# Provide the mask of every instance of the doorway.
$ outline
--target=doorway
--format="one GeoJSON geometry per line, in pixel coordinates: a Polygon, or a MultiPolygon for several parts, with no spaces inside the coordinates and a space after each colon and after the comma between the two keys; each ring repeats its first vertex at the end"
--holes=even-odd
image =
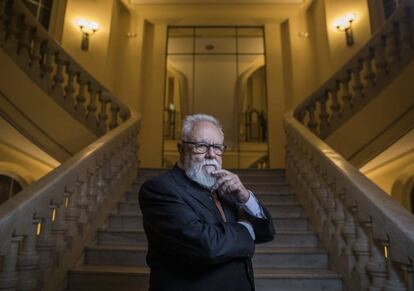
{"type": "Polygon", "coordinates": [[[225,132],[225,139],[228,149],[223,157],[224,168],[265,168],[268,164],[266,85],[265,78],[266,67],[264,44],[264,34],[263,27],[235,27],[168,27],[168,34],[166,60],[166,80],[164,104],[164,122],[163,163],[164,167],[171,167],[177,160],[176,144],[181,135],[181,121],[186,114],[203,113],[212,115],[219,119],[225,132]]]}

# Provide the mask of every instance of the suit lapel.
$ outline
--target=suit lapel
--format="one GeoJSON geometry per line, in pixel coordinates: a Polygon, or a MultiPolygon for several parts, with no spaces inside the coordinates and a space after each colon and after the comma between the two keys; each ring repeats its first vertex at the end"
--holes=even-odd
{"type": "Polygon", "coordinates": [[[176,164],[172,171],[173,176],[177,183],[183,187],[185,193],[197,201],[211,212],[216,217],[220,215],[209,195],[208,191],[199,186],[198,184],[192,181],[187,177],[182,169],[181,170],[176,164]]]}

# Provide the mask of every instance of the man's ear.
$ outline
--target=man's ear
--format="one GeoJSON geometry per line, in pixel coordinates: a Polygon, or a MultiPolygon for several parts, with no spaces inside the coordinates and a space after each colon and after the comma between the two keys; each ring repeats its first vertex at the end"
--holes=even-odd
{"type": "Polygon", "coordinates": [[[184,145],[180,140],[177,144],[177,149],[180,155],[183,155],[184,153],[184,145]]]}

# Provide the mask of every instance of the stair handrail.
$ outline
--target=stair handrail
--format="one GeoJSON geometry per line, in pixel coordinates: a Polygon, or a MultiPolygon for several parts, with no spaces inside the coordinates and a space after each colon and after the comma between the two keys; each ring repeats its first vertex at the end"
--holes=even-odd
{"type": "Polygon", "coordinates": [[[20,0],[0,0],[0,46],[28,75],[38,86],[60,106],[96,135],[100,136],[127,120],[131,114],[130,109],[126,106],[115,96],[71,57],[36,19],[20,0]]]}
{"type": "Polygon", "coordinates": [[[108,213],[116,204],[135,178],[137,171],[137,153],[138,147],[137,138],[140,120],[134,113],[127,121],[107,133],[60,165],[60,166],[26,188],[0,206],[0,290],[44,290],[49,291],[64,290],[68,270],[79,262],[85,246],[93,239],[98,227],[102,225],[108,213]]]}
{"type": "Polygon", "coordinates": [[[294,115],[301,123],[306,125],[313,133],[324,139],[359,111],[369,102],[379,94],[414,57],[414,29],[413,25],[414,5],[412,0],[402,1],[391,16],[373,35],[370,40],[331,77],[318,89],[311,95],[298,105],[294,111],[294,115]]]}
{"type": "Polygon", "coordinates": [[[414,253],[414,216],[386,193],[361,173],[343,157],[310,131],[290,113],[285,115],[284,122],[287,137],[286,148],[286,170],[289,183],[293,188],[300,202],[311,219],[313,228],[319,235],[322,245],[329,250],[330,265],[343,276],[346,290],[402,290],[406,290],[407,286],[412,286],[414,253]]]}

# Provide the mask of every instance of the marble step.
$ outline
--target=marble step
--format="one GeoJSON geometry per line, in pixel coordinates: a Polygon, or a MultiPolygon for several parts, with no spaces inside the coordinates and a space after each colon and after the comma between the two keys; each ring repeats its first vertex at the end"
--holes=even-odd
{"type": "MultiPolygon", "coordinates": [[[[98,230],[97,241],[99,245],[123,245],[127,246],[134,245],[145,245],[147,241],[145,233],[142,229],[110,229],[102,228],[98,230]]],[[[308,231],[304,231],[278,230],[274,240],[257,246],[264,248],[273,247],[316,247],[320,244],[317,236],[314,232],[308,231]]]]}
{"type": "MultiPolygon", "coordinates": [[[[68,282],[68,291],[111,291],[115,290],[120,291],[144,291],[148,290],[149,269],[145,267],[132,267],[112,265],[81,265],[69,271],[68,282]]],[[[286,291],[342,291],[343,289],[341,277],[334,272],[324,269],[297,269],[257,268],[254,270],[256,291],[274,291],[277,285],[277,290],[286,291]]]]}
{"type": "MultiPolygon", "coordinates": [[[[270,203],[275,202],[292,203],[296,203],[296,198],[294,194],[290,193],[275,193],[269,192],[271,193],[265,193],[261,192],[259,193],[255,193],[255,195],[259,200],[262,204],[270,203]]],[[[125,200],[128,201],[138,201],[138,197],[139,193],[138,191],[127,191],[125,194],[125,200]]]]}
{"type": "MultiPolygon", "coordinates": [[[[287,218],[292,217],[296,218],[305,216],[302,207],[297,203],[282,203],[273,202],[264,204],[269,211],[273,218],[285,217],[287,218]]],[[[141,210],[137,201],[129,201],[123,200],[118,203],[118,214],[141,214],[141,210]]]]}
{"type": "MultiPolygon", "coordinates": [[[[142,228],[142,215],[136,214],[120,214],[114,213],[109,215],[107,223],[108,228],[131,229],[135,229],[142,228]]],[[[277,232],[281,230],[296,230],[294,231],[303,230],[301,231],[309,230],[309,220],[306,218],[301,217],[297,218],[274,218],[273,222],[277,232]]]]}
{"type": "MultiPolygon", "coordinates": [[[[253,257],[253,263],[254,267],[269,268],[295,268],[306,269],[315,268],[322,269],[328,267],[328,255],[325,251],[318,248],[259,248],[258,246],[253,257]]],[[[138,246],[95,245],[85,247],[84,264],[91,265],[111,265],[134,266],[146,266],[145,259],[147,250],[145,246],[138,246]]]]}
{"type": "MultiPolygon", "coordinates": [[[[286,177],[282,176],[266,175],[238,175],[242,182],[245,183],[266,183],[278,185],[281,184],[286,184],[286,177]]],[[[141,184],[146,181],[156,176],[148,175],[142,175],[144,176],[140,176],[135,180],[134,184],[141,184]]]]}
{"type": "MultiPolygon", "coordinates": [[[[287,183],[283,182],[244,182],[243,180],[243,185],[248,189],[255,193],[290,193],[289,186],[287,183]]],[[[133,191],[139,191],[142,185],[146,180],[140,180],[135,182],[134,182],[131,187],[132,192],[133,191]]]]}

